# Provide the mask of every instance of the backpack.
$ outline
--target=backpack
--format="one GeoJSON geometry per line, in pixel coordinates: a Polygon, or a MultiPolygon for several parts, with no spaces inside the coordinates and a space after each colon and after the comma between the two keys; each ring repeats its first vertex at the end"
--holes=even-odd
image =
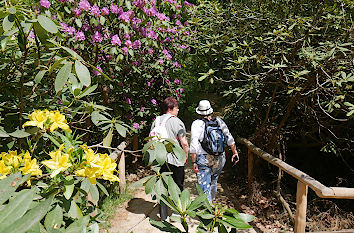
{"type": "Polygon", "coordinates": [[[207,153],[212,155],[217,156],[221,155],[224,151],[224,147],[226,146],[227,138],[223,133],[219,124],[218,119],[214,118],[210,121],[204,118],[201,119],[205,124],[204,136],[202,141],[200,142],[202,147],[207,153]]]}
{"type": "MultiPolygon", "coordinates": [[[[154,127],[149,134],[149,137],[153,137],[152,140],[154,140],[164,138],[168,138],[169,136],[166,127],[167,120],[171,118],[172,117],[171,115],[166,117],[165,118],[162,122],[161,120],[161,116],[158,116],[155,121],[155,125],[154,127]]],[[[163,141],[164,141],[164,139],[160,140],[163,141]]]]}

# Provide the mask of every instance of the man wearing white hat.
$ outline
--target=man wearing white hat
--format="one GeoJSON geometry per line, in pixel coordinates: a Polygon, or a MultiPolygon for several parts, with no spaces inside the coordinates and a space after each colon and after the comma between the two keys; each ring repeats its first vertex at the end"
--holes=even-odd
{"type": "Polygon", "coordinates": [[[219,130],[225,142],[231,149],[233,153],[232,162],[233,162],[237,156],[236,164],[238,161],[238,154],[234,139],[224,121],[218,117],[214,118],[210,115],[213,113],[213,108],[208,100],[201,100],[195,111],[202,117],[193,122],[191,128],[191,133],[190,152],[192,157],[193,169],[197,174],[198,179],[198,183],[202,190],[208,195],[208,199],[211,204],[215,198],[217,187],[217,181],[226,161],[225,154],[223,147],[218,153],[212,152],[205,146],[205,131],[208,126],[214,124],[216,130],[219,130]]]}

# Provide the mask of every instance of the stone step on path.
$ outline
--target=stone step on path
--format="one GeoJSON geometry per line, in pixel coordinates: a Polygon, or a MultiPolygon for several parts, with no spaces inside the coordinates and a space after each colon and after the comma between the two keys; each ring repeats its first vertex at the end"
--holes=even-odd
{"type": "MultiPolygon", "coordinates": [[[[125,205],[118,208],[115,217],[111,221],[111,226],[108,230],[109,233],[158,233],[163,232],[158,229],[152,226],[149,221],[149,217],[153,220],[159,221],[160,220],[158,216],[159,212],[159,208],[155,200],[152,200],[151,195],[145,194],[144,188],[140,186],[136,191],[133,199],[132,199],[127,203],[125,205]]],[[[191,194],[191,198],[193,199],[197,197],[196,182],[197,184],[197,177],[193,170],[190,162],[186,165],[185,188],[189,190],[191,194]]],[[[196,219],[188,218],[187,221],[189,228],[189,232],[193,233],[196,232],[197,227],[200,223],[196,219]]],[[[242,233],[256,233],[255,229],[248,229],[244,230],[237,230],[237,232],[242,233]]],[[[172,224],[182,230],[184,229],[180,223],[176,222],[172,224]]],[[[220,185],[218,188],[222,189],[220,185]]]]}

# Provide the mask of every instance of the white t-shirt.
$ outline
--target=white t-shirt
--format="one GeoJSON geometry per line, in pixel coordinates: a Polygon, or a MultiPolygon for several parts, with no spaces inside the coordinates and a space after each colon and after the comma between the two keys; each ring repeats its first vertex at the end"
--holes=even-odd
{"type": "MultiPolygon", "coordinates": [[[[166,123],[166,129],[168,133],[169,138],[177,140],[178,138],[182,136],[186,136],[186,131],[184,123],[177,117],[169,114],[163,114],[161,117],[161,121],[164,121],[166,117],[170,117],[169,118],[166,123]]],[[[172,153],[168,153],[167,156],[167,160],[166,158],[167,163],[177,166],[184,166],[184,163],[180,162],[172,153]]],[[[151,131],[155,126],[155,120],[151,127],[151,131]]]]}
{"type": "MultiPolygon", "coordinates": [[[[204,136],[205,124],[204,120],[199,119],[194,121],[193,122],[191,128],[191,134],[190,149],[190,153],[203,154],[207,154],[207,153],[202,147],[200,141],[202,141],[204,136]]],[[[228,137],[227,144],[229,146],[235,143],[234,139],[229,130],[227,126],[223,120],[217,117],[218,118],[216,118],[219,123],[221,130],[223,131],[224,135],[228,137]]]]}

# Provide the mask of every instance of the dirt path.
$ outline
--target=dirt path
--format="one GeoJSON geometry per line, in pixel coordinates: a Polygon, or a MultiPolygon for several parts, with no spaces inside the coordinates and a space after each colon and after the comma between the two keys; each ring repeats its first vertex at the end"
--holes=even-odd
{"type": "MultiPolygon", "coordinates": [[[[162,232],[149,224],[149,218],[155,220],[159,220],[158,214],[159,210],[158,205],[156,205],[156,201],[152,200],[150,195],[146,195],[143,188],[138,188],[135,193],[134,198],[124,205],[118,208],[115,217],[111,221],[111,227],[107,230],[111,233],[128,233],[132,232],[137,233],[157,233],[162,232]]],[[[191,193],[191,198],[195,198],[197,195],[197,191],[195,185],[197,181],[197,177],[192,168],[189,162],[186,167],[186,171],[185,188],[189,189],[191,193]]],[[[190,218],[188,220],[188,224],[190,228],[190,232],[196,232],[196,229],[199,223],[197,220],[190,218]]],[[[222,185],[218,184],[218,192],[217,196],[223,197],[228,196],[228,190],[222,187],[222,185]]],[[[238,232],[245,232],[256,233],[252,228],[248,230],[238,230],[238,232]]],[[[182,230],[181,224],[177,223],[172,223],[177,227],[182,230]]]]}

